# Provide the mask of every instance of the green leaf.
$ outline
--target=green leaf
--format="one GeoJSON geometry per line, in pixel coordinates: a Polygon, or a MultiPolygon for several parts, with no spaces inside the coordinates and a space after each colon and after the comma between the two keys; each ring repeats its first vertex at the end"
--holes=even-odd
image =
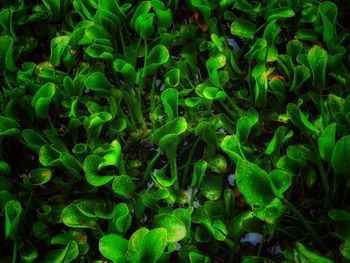
{"type": "Polygon", "coordinates": [[[2,136],[15,135],[20,134],[19,128],[20,126],[16,121],[10,118],[6,117],[0,116],[0,136],[2,136]]]}
{"type": "Polygon", "coordinates": [[[336,127],[336,123],[331,123],[323,130],[322,131],[320,136],[318,139],[318,148],[320,156],[323,160],[328,162],[329,163],[331,162],[332,158],[333,151],[335,144],[336,127]]]}
{"type": "Polygon", "coordinates": [[[206,170],[208,165],[206,161],[202,160],[198,160],[194,165],[192,176],[191,185],[189,186],[193,187],[197,186],[198,187],[201,185],[204,179],[206,170]]]}
{"type": "Polygon", "coordinates": [[[280,7],[282,8],[277,8],[268,10],[267,13],[267,20],[268,22],[272,20],[285,19],[290,18],[295,16],[295,12],[289,7],[280,7]]]}
{"type": "Polygon", "coordinates": [[[114,87],[113,85],[109,83],[109,82],[103,73],[98,71],[99,72],[95,72],[87,76],[85,80],[85,84],[88,89],[99,93],[105,93],[114,87]]]}
{"type": "Polygon", "coordinates": [[[179,93],[176,89],[172,88],[167,88],[169,89],[164,90],[161,95],[161,99],[164,106],[165,112],[166,112],[168,121],[170,121],[176,117],[178,117],[178,107],[179,93]]]}
{"type": "Polygon", "coordinates": [[[141,246],[140,249],[140,262],[146,262],[155,263],[160,257],[165,249],[167,242],[167,236],[168,230],[164,228],[157,228],[150,231],[146,234],[142,240],[141,246]]]}
{"type": "Polygon", "coordinates": [[[325,42],[329,42],[334,40],[336,35],[336,31],[337,11],[338,11],[337,6],[335,3],[329,1],[325,1],[320,3],[318,10],[322,20],[323,28],[323,39],[325,42]]]}
{"type": "Polygon", "coordinates": [[[126,261],[125,258],[125,254],[128,248],[128,240],[122,237],[115,234],[110,234],[103,236],[99,241],[99,250],[102,255],[106,258],[114,262],[122,262],[126,261]]]}
{"type": "Polygon", "coordinates": [[[252,126],[253,126],[250,121],[247,117],[242,117],[238,119],[237,124],[237,130],[236,132],[238,137],[241,143],[242,142],[246,142],[248,139],[252,126]]]}
{"type": "Polygon", "coordinates": [[[152,8],[152,4],[151,1],[142,1],[137,7],[134,12],[132,19],[131,17],[130,25],[133,27],[135,27],[135,25],[137,18],[143,14],[147,14],[150,10],[152,8]]]}
{"type": "Polygon", "coordinates": [[[207,175],[205,180],[203,181],[202,186],[202,193],[207,199],[212,200],[217,200],[221,197],[222,191],[223,176],[215,174],[209,174],[211,175],[207,175]]]}
{"type": "Polygon", "coordinates": [[[113,50],[114,51],[112,47],[105,45],[95,43],[90,45],[85,49],[85,53],[91,57],[93,58],[105,60],[108,62],[112,62],[114,58],[113,54],[113,50]]]}
{"type": "Polygon", "coordinates": [[[320,263],[333,263],[334,261],[325,257],[319,255],[314,252],[313,252],[308,249],[303,245],[301,243],[297,242],[296,244],[294,256],[294,260],[297,262],[301,262],[320,263]]]}
{"type": "Polygon", "coordinates": [[[88,183],[94,186],[101,186],[106,184],[111,181],[114,177],[111,175],[100,176],[98,173],[98,168],[100,164],[106,160],[102,157],[97,155],[90,155],[85,158],[83,165],[83,169],[85,173],[86,181],[87,179],[88,183]]]}
{"type": "Polygon", "coordinates": [[[313,79],[313,85],[314,87],[319,88],[325,87],[326,83],[326,69],[328,57],[328,55],[327,51],[320,47],[315,45],[309,51],[307,55],[307,59],[310,65],[313,79]]]}
{"type": "Polygon", "coordinates": [[[204,18],[204,19],[206,22],[209,18],[211,14],[212,8],[208,2],[207,0],[191,0],[191,4],[195,7],[199,9],[204,18]]]}
{"type": "Polygon", "coordinates": [[[136,188],[136,186],[131,177],[127,175],[120,175],[116,177],[115,177],[112,184],[112,188],[115,194],[116,194],[120,197],[128,199],[132,198],[134,192],[136,188]]]}
{"type": "Polygon", "coordinates": [[[181,72],[179,69],[175,68],[168,71],[165,76],[165,88],[175,88],[180,84],[180,80],[181,72]]]}
{"type": "Polygon", "coordinates": [[[172,12],[170,8],[166,9],[164,3],[161,1],[152,1],[152,5],[154,9],[155,15],[156,13],[158,27],[161,28],[168,29],[173,23],[172,12]]]}
{"type": "Polygon", "coordinates": [[[275,198],[272,202],[267,205],[263,207],[255,208],[253,210],[254,215],[261,220],[271,225],[276,223],[277,220],[282,216],[283,216],[287,209],[286,208],[278,198],[275,198]]]}
{"type": "Polygon", "coordinates": [[[89,217],[83,214],[74,204],[70,204],[63,209],[61,213],[61,217],[62,221],[66,226],[74,228],[78,228],[97,229],[98,227],[96,218],[89,217]]]}
{"type": "Polygon", "coordinates": [[[244,159],[242,156],[242,152],[238,136],[234,135],[229,135],[224,138],[220,145],[222,149],[230,158],[234,163],[237,163],[239,161],[244,159]]]}
{"type": "Polygon", "coordinates": [[[291,186],[292,180],[291,175],[287,172],[281,169],[275,169],[270,172],[269,175],[271,182],[271,186],[274,193],[278,198],[283,198],[283,193],[291,186]]]}
{"type": "Polygon", "coordinates": [[[57,21],[60,15],[60,10],[61,0],[43,0],[44,5],[46,6],[50,13],[50,17],[49,15],[50,21],[57,21]]]}
{"type": "Polygon", "coordinates": [[[346,259],[350,259],[350,238],[349,238],[346,240],[340,245],[339,249],[341,253],[346,259]]]}
{"type": "Polygon", "coordinates": [[[122,59],[118,58],[119,59],[114,60],[113,64],[114,68],[115,71],[120,73],[126,81],[130,83],[130,84],[134,84],[136,81],[136,76],[137,74],[135,69],[133,65],[129,63],[122,59]]]}
{"type": "Polygon", "coordinates": [[[32,262],[39,256],[37,248],[29,241],[27,239],[19,244],[19,253],[22,260],[22,262],[28,263],[32,262]]]}
{"type": "Polygon", "coordinates": [[[4,207],[5,221],[5,238],[11,237],[10,238],[14,241],[16,241],[18,236],[18,230],[21,217],[22,213],[22,207],[21,203],[15,200],[11,200],[6,203],[4,207]]]}
{"type": "Polygon", "coordinates": [[[306,135],[316,135],[320,132],[319,131],[316,126],[311,123],[304,114],[299,108],[296,104],[289,103],[287,106],[287,113],[289,116],[292,123],[300,129],[300,131],[306,135]]]}
{"type": "MultiPolygon", "coordinates": [[[[112,221],[118,233],[123,234],[125,234],[128,230],[130,227],[132,222],[132,218],[128,207],[126,203],[119,203],[115,208],[113,212],[113,217],[112,221]]],[[[103,217],[99,215],[97,215],[100,217],[103,217]]]]}
{"type": "Polygon", "coordinates": [[[189,254],[190,263],[209,263],[211,262],[209,257],[197,251],[190,251],[189,254]]]}
{"type": "Polygon", "coordinates": [[[42,185],[50,181],[52,174],[51,170],[46,168],[39,168],[31,170],[28,180],[32,185],[36,185],[37,186],[42,185]]]}
{"type": "Polygon", "coordinates": [[[350,135],[349,135],[342,137],[336,144],[333,151],[332,157],[331,164],[335,172],[341,174],[347,175],[349,171],[350,167],[349,159],[350,157],[350,135]]]}
{"type": "Polygon", "coordinates": [[[137,18],[135,22],[135,26],[136,32],[140,35],[142,39],[146,41],[147,40],[151,37],[154,31],[154,25],[153,27],[154,19],[154,14],[152,13],[144,13],[137,18]]]}
{"type": "Polygon", "coordinates": [[[297,65],[294,69],[293,75],[293,79],[290,90],[295,92],[298,93],[305,82],[311,77],[311,73],[309,69],[306,67],[301,65],[297,65]]]}
{"type": "Polygon", "coordinates": [[[217,100],[221,101],[225,99],[227,96],[227,94],[222,90],[218,88],[214,87],[205,87],[203,91],[203,94],[204,98],[211,100],[217,100]]]}
{"type": "Polygon", "coordinates": [[[121,168],[121,165],[123,161],[122,150],[121,146],[118,140],[113,140],[109,147],[111,147],[103,156],[104,161],[102,162],[98,165],[98,169],[99,171],[107,167],[116,167],[121,168]]]}
{"type": "Polygon", "coordinates": [[[266,25],[264,32],[263,37],[270,45],[274,44],[278,36],[281,31],[281,29],[278,25],[276,21],[275,20],[270,22],[266,25]]]}
{"type": "Polygon", "coordinates": [[[296,39],[288,41],[287,46],[287,52],[290,57],[294,59],[301,53],[302,53],[303,47],[303,43],[300,41],[296,39]]]}
{"type": "Polygon", "coordinates": [[[151,140],[157,144],[158,144],[161,149],[167,151],[167,155],[173,160],[176,156],[176,146],[177,146],[180,135],[186,131],[187,129],[187,123],[185,118],[181,117],[177,117],[170,121],[166,123],[166,124],[154,131],[151,137],[151,140]]]}
{"type": "Polygon", "coordinates": [[[223,70],[220,71],[218,70],[226,65],[226,58],[223,54],[218,54],[213,57],[209,58],[205,64],[207,68],[209,75],[210,81],[215,87],[219,88],[223,86],[228,80],[228,74],[227,72],[223,70]]]}
{"type": "Polygon", "coordinates": [[[0,67],[4,67],[4,69],[9,71],[12,72],[16,71],[17,68],[16,68],[13,56],[13,45],[14,41],[12,37],[7,35],[5,35],[0,37],[0,44],[1,42],[0,49],[0,67]]]}
{"type": "Polygon", "coordinates": [[[32,129],[24,129],[22,132],[22,136],[24,140],[27,144],[26,145],[31,149],[36,152],[39,152],[40,148],[44,145],[48,143],[47,142],[39,133],[32,129]]]}
{"type": "Polygon", "coordinates": [[[177,242],[181,240],[186,237],[186,228],[184,224],[181,220],[174,216],[169,214],[161,214],[154,217],[154,225],[157,227],[161,228],[165,228],[167,232],[167,241],[170,242],[177,242]]]}
{"type": "Polygon", "coordinates": [[[281,126],[276,129],[276,130],[273,137],[267,146],[267,147],[265,150],[265,154],[270,155],[279,150],[283,144],[293,136],[293,131],[286,132],[289,130],[286,127],[282,126],[281,126]]]}
{"type": "Polygon", "coordinates": [[[46,144],[40,148],[39,155],[39,160],[42,165],[50,167],[56,166],[60,164],[61,152],[56,149],[53,147],[47,144],[46,144]]]}
{"type": "Polygon", "coordinates": [[[45,255],[44,260],[45,263],[67,263],[72,262],[78,257],[79,253],[79,249],[78,245],[76,241],[70,241],[66,246],[64,249],[60,249],[52,251],[50,251],[45,255]]]}
{"type": "Polygon", "coordinates": [[[237,1],[233,1],[234,3],[234,7],[239,10],[243,12],[249,16],[250,17],[256,18],[257,14],[260,12],[261,8],[261,2],[256,1],[252,2],[247,0],[241,0],[237,1]]]}
{"type": "Polygon", "coordinates": [[[154,74],[159,67],[164,64],[169,60],[169,52],[167,48],[163,45],[157,45],[152,48],[146,59],[147,63],[146,67],[144,69],[143,75],[150,75],[154,74]]]}
{"type": "Polygon", "coordinates": [[[267,173],[262,169],[254,164],[249,162],[250,161],[242,160],[238,161],[236,169],[236,175],[237,185],[240,191],[249,205],[254,206],[252,205],[264,206],[270,203],[275,197],[275,196],[271,187],[269,177],[267,173]]]}
{"type": "Polygon", "coordinates": [[[70,50],[68,46],[69,44],[70,38],[67,36],[58,36],[60,37],[53,38],[51,39],[50,46],[50,63],[55,66],[60,66],[61,59],[65,52],[69,52],[70,50]]]}
{"type": "Polygon", "coordinates": [[[255,34],[256,30],[256,25],[242,18],[239,18],[231,24],[231,29],[230,27],[231,33],[233,35],[241,37],[250,39],[254,39],[255,34]]]}
{"type": "Polygon", "coordinates": [[[333,209],[328,211],[328,216],[332,219],[336,221],[350,221],[350,212],[348,211],[336,209],[333,209]]]}
{"type": "Polygon", "coordinates": [[[96,3],[95,4],[98,8],[94,18],[94,20],[100,22],[100,23],[105,25],[111,27],[111,31],[116,32],[119,28],[126,17],[125,12],[131,7],[131,3],[126,3],[121,6],[119,6],[119,2],[115,0],[112,1],[108,0],[100,0],[99,2],[95,1],[96,3]]]}
{"type": "Polygon", "coordinates": [[[51,82],[48,82],[40,87],[33,97],[31,104],[35,109],[36,115],[40,118],[45,119],[49,117],[49,109],[51,101],[56,92],[55,84],[51,82]]]}
{"type": "Polygon", "coordinates": [[[175,178],[174,173],[170,173],[170,179],[166,174],[166,170],[167,166],[164,167],[164,168],[157,170],[152,173],[152,177],[153,181],[159,184],[164,187],[169,187],[173,185],[176,181],[176,176],[175,178]]]}
{"type": "Polygon", "coordinates": [[[134,262],[140,262],[140,252],[142,244],[142,241],[146,235],[150,231],[146,228],[144,227],[140,227],[142,228],[137,229],[131,236],[128,243],[127,257],[129,261],[134,262]]]}

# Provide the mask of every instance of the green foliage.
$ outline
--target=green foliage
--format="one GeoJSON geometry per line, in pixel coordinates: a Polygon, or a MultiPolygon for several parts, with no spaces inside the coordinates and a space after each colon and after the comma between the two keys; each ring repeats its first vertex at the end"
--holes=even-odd
{"type": "Polygon", "coordinates": [[[0,6],[0,223],[1,245],[0,262],[183,262],[188,263],[207,262],[347,262],[350,258],[350,176],[350,73],[350,29],[349,25],[350,7],[347,1],[281,0],[193,0],[189,1],[62,0],[13,1],[3,0],[0,6]]]}

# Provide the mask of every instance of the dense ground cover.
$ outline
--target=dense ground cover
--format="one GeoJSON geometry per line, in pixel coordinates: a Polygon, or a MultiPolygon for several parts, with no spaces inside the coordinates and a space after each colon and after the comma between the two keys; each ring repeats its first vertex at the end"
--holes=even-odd
{"type": "Polygon", "coordinates": [[[350,99],[349,92],[350,74],[350,1],[282,0],[249,1],[245,0],[172,0],[166,1],[82,0],[2,0],[0,4],[0,131],[0,262],[273,262],[350,262],[350,99]]]}

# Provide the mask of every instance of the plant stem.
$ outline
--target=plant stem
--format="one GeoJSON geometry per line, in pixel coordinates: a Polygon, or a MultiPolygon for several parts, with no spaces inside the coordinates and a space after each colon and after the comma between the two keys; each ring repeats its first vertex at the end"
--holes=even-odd
{"type": "Polygon", "coordinates": [[[16,262],[17,256],[17,250],[18,244],[15,240],[14,243],[13,252],[12,259],[12,263],[16,263],[17,261],[16,262]]]}
{"type": "Polygon", "coordinates": [[[122,30],[119,30],[119,34],[121,42],[123,55],[125,56],[126,54],[125,46],[124,39],[122,34],[122,30]]]}
{"type": "Polygon", "coordinates": [[[195,149],[196,149],[200,139],[199,136],[194,143],[192,148],[189,154],[189,156],[185,165],[184,175],[182,179],[182,187],[184,187],[186,183],[188,177],[190,164],[192,160],[195,149]]]}
{"type": "MultiPolygon", "coordinates": [[[[153,79],[152,84],[150,96],[150,115],[154,113],[155,109],[155,96],[156,82],[157,74],[155,74],[153,79]]],[[[154,122],[152,122],[153,130],[154,128],[154,122]]],[[[152,121],[152,118],[151,119],[152,121]]]]}
{"type": "Polygon", "coordinates": [[[171,161],[170,162],[171,177],[175,179],[174,187],[176,190],[179,189],[179,181],[177,168],[177,164],[176,159],[171,161]]]}
{"type": "Polygon", "coordinates": [[[321,183],[326,195],[326,200],[325,204],[327,209],[328,209],[331,207],[330,196],[330,189],[327,178],[327,174],[324,168],[322,161],[320,157],[317,149],[313,140],[309,137],[308,138],[309,142],[314,151],[316,155],[316,160],[318,168],[320,173],[321,183]]]}
{"type": "Polygon", "coordinates": [[[145,183],[146,183],[149,178],[151,172],[155,164],[159,158],[161,154],[161,151],[158,151],[157,153],[152,159],[149,163],[145,171],[141,181],[140,187],[143,187],[145,183]]]}
{"type": "Polygon", "coordinates": [[[231,249],[232,250],[234,250],[235,246],[235,244],[232,240],[227,237],[226,237],[224,241],[223,241],[225,245],[231,249]]]}
{"type": "Polygon", "coordinates": [[[295,214],[299,219],[302,224],[303,224],[305,228],[312,237],[317,244],[321,246],[324,250],[327,250],[328,248],[320,238],[317,233],[316,233],[305,219],[301,213],[287,200],[283,198],[280,200],[287,205],[295,214]]]}

